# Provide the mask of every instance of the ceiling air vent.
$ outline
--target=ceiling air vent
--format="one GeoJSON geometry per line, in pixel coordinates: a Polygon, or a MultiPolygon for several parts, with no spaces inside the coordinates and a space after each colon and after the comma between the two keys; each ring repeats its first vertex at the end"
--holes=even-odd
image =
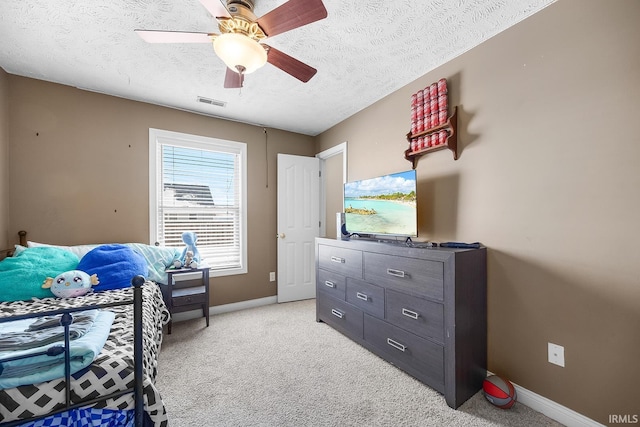
{"type": "Polygon", "coordinates": [[[226,102],[221,101],[207,98],[198,96],[197,101],[203,103],[220,107],[224,107],[226,106],[226,102]]]}

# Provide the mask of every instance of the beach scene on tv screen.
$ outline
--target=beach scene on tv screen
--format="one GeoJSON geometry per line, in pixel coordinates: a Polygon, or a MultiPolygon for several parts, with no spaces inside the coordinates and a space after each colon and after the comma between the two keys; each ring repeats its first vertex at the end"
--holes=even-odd
{"type": "Polygon", "coordinates": [[[346,227],[350,233],[387,234],[413,236],[417,236],[417,220],[415,171],[408,171],[364,180],[346,183],[344,189],[344,207],[346,227]]]}

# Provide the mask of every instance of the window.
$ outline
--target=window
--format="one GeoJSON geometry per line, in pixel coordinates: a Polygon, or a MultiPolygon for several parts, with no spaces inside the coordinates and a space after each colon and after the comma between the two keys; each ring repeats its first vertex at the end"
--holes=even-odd
{"type": "Polygon", "coordinates": [[[162,246],[183,247],[182,232],[191,231],[197,234],[197,246],[203,261],[210,267],[213,276],[247,273],[246,247],[246,144],[242,143],[155,129],[149,129],[150,184],[150,232],[151,242],[156,242],[162,246]]]}

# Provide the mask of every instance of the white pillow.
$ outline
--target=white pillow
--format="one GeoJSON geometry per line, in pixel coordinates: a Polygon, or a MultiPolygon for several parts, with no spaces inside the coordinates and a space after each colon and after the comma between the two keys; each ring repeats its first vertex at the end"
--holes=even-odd
{"type": "Polygon", "coordinates": [[[100,246],[99,244],[83,245],[68,246],[54,245],[28,241],[26,246],[30,248],[35,247],[55,247],[67,250],[73,253],[80,259],[87,253],[98,246],[100,246]]]}
{"type": "Polygon", "coordinates": [[[15,246],[15,251],[14,249],[13,255],[14,257],[17,256],[26,249],[27,249],[27,247],[17,244],[15,246]]]}

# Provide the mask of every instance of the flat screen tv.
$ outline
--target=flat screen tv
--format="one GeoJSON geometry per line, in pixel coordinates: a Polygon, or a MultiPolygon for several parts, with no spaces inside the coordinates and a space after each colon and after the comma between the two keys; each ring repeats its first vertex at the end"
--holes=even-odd
{"type": "Polygon", "coordinates": [[[344,185],[344,206],[346,230],[351,234],[373,236],[384,235],[410,237],[417,237],[417,231],[416,170],[411,170],[357,181],[349,182],[344,185]]]}

